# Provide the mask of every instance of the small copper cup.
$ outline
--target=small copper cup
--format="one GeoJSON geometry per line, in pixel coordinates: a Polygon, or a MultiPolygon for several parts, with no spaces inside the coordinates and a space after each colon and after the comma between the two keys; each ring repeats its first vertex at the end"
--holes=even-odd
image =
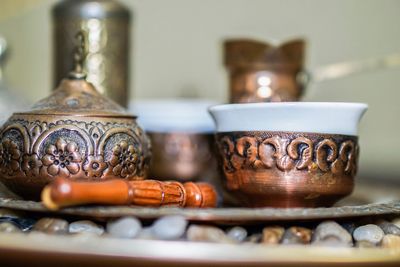
{"type": "Polygon", "coordinates": [[[231,39],[224,42],[224,63],[229,73],[230,95],[230,103],[270,102],[294,101],[298,101],[303,94],[304,86],[304,75],[303,75],[305,47],[305,41],[301,39],[289,41],[277,46],[258,41],[246,39],[231,39]]]}
{"type": "Polygon", "coordinates": [[[352,192],[354,185],[354,177],[357,171],[359,149],[358,145],[357,128],[358,123],[367,108],[366,104],[350,103],[263,103],[222,105],[209,108],[216,123],[217,131],[216,136],[222,171],[224,175],[227,190],[233,194],[241,205],[252,207],[307,207],[330,206],[340,199],[352,192]]]}
{"type": "Polygon", "coordinates": [[[145,100],[132,103],[132,111],[143,116],[139,121],[152,141],[152,158],[149,172],[151,177],[162,180],[195,181],[199,180],[212,182],[216,167],[216,162],[213,151],[215,142],[214,135],[214,124],[211,117],[207,111],[208,107],[216,103],[204,100],[184,99],[166,99],[162,100],[145,100]]]}
{"type": "Polygon", "coordinates": [[[151,177],[164,180],[176,179],[182,181],[188,181],[199,180],[206,175],[208,169],[214,165],[214,158],[211,152],[214,141],[213,133],[201,133],[181,132],[177,131],[173,132],[153,132],[149,131],[148,134],[152,141],[153,149],[152,148],[153,155],[150,170],[151,177]]]}

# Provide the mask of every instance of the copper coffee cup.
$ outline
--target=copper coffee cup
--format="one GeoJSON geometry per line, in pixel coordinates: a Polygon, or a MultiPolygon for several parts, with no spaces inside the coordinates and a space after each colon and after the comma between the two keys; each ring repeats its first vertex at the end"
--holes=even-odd
{"type": "Polygon", "coordinates": [[[208,107],[216,103],[204,100],[187,99],[162,99],[158,100],[143,100],[132,103],[132,111],[142,116],[139,121],[152,141],[152,160],[150,166],[150,176],[156,179],[166,180],[193,181],[199,180],[212,182],[216,167],[216,162],[213,151],[214,145],[214,124],[211,117],[207,111],[208,107]]]}
{"type": "Polygon", "coordinates": [[[357,133],[357,125],[368,105],[355,103],[306,103],[264,103],[220,105],[209,109],[216,123],[217,131],[216,136],[222,171],[224,175],[227,190],[232,193],[242,206],[259,207],[267,206],[278,207],[307,207],[330,206],[340,199],[352,192],[354,185],[354,177],[357,171],[359,147],[357,133]]]}

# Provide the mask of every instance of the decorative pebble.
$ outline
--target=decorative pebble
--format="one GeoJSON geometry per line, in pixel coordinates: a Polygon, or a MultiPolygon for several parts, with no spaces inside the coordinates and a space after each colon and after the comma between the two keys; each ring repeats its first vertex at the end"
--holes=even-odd
{"type": "Polygon", "coordinates": [[[173,215],[169,216],[166,216],[162,217],[154,222],[151,228],[152,231],[156,239],[169,240],[175,240],[181,238],[184,234],[188,223],[185,217],[177,215],[173,215]]]}
{"type": "Polygon", "coordinates": [[[383,248],[400,248],[400,236],[396,235],[388,234],[389,235],[385,235],[382,241],[382,244],[381,244],[383,248]]]}
{"type": "Polygon", "coordinates": [[[52,218],[43,218],[36,222],[36,223],[33,228],[33,230],[43,232],[49,234],[67,234],[68,232],[68,222],[62,219],[52,218]]]}
{"type": "Polygon", "coordinates": [[[190,225],[188,229],[186,234],[189,241],[201,241],[205,242],[226,243],[231,243],[234,241],[227,237],[223,230],[217,227],[211,226],[190,225]]]}
{"type": "Polygon", "coordinates": [[[124,217],[117,220],[108,222],[107,227],[107,231],[111,236],[119,238],[126,238],[128,239],[137,237],[142,228],[141,223],[137,218],[133,217],[124,217]]]}
{"type": "Polygon", "coordinates": [[[286,230],[282,238],[282,244],[306,244],[310,243],[311,239],[311,230],[303,227],[290,227],[290,228],[286,230]]]}
{"type": "Polygon", "coordinates": [[[270,227],[266,227],[263,229],[262,242],[262,243],[267,244],[277,244],[280,242],[285,231],[286,230],[282,227],[278,226],[274,226],[270,227]]]}
{"type": "Polygon", "coordinates": [[[21,230],[14,224],[10,222],[1,222],[0,225],[0,232],[5,233],[10,233],[21,232],[21,230]]]}
{"type": "Polygon", "coordinates": [[[352,246],[353,242],[352,237],[347,230],[337,223],[333,221],[326,221],[319,224],[316,228],[313,235],[312,242],[318,244],[338,246],[342,243],[343,245],[352,246]]]}
{"type": "Polygon", "coordinates": [[[82,220],[80,221],[76,221],[70,224],[69,227],[69,233],[86,233],[98,235],[102,235],[104,232],[104,228],[101,226],[91,221],[87,220],[82,220]]]}
{"type": "Polygon", "coordinates": [[[247,230],[244,228],[239,226],[235,226],[227,231],[227,236],[233,240],[239,242],[239,243],[244,241],[246,239],[247,235],[247,230]]]}
{"type": "Polygon", "coordinates": [[[379,223],[379,226],[383,231],[387,236],[387,234],[396,235],[400,236],[400,228],[394,224],[386,221],[382,221],[384,222],[379,223]]]}
{"type": "Polygon", "coordinates": [[[363,241],[367,241],[373,244],[377,244],[380,243],[384,236],[384,232],[383,231],[379,226],[372,224],[368,224],[359,227],[354,230],[353,235],[354,239],[358,242],[363,241]]]}

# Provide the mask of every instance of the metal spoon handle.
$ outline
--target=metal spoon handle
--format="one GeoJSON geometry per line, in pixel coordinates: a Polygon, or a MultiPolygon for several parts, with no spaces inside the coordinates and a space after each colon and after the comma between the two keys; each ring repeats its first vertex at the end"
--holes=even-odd
{"type": "Polygon", "coordinates": [[[319,67],[309,73],[310,77],[313,82],[321,82],[327,80],[341,78],[347,76],[363,73],[380,69],[387,69],[391,68],[400,67],[400,54],[393,54],[391,55],[363,60],[357,61],[342,62],[328,65],[327,66],[319,67]]]}

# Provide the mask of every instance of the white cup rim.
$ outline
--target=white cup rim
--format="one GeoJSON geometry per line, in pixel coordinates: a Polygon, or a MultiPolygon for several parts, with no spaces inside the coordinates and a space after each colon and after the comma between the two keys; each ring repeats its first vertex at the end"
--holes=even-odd
{"type": "Polygon", "coordinates": [[[230,104],[218,105],[210,107],[209,110],[216,124],[216,128],[217,132],[247,131],[278,131],[301,132],[328,134],[339,134],[356,136],[358,131],[358,125],[361,118],[369,106],[364,103],[336,102],[272,102],[270,103],[258,103],[230,104]]]}
{"type": "Polygon", "coordinates": [[[318,107],[321,108],[330,108],[347,107],[364,108],[368,108],[368,104],[359,102],[268,102],[264,103],[246,103],[228,104],[224,104],[214,105],[209,107],[209,111],[213,111],[231,109],[238,109],[259,108],[263,108],[265,107],[272,108],[300,107],[307,108],[309,107],[316,108],[318,107]]]}

